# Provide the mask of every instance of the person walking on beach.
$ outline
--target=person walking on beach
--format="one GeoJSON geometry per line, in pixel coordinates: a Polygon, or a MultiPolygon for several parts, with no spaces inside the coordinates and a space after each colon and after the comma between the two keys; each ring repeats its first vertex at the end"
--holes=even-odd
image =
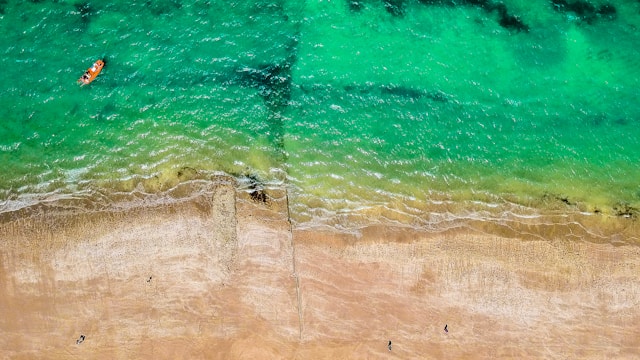
{"type": "Polygon", "coordinates": [[[389,340],[388,345],[388,350],[391,351],[392,349],[392,344],[391,340],[389,340]]]}
{"type": "Polygon", "coordinates": [[[447,334],[448,332],[448,326],[449,325],[445,324],[444,330],[447,334]]]}

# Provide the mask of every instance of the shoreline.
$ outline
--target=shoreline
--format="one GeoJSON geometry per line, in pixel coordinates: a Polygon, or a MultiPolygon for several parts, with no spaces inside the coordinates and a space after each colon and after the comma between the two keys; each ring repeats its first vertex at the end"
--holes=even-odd
{"type": "Polygon", "coordinates": [[[335,227],[298,227],[290,222],[285,189],[260,189],[265,196],[252,195],[230,178],[220,177],[215,182],[202,183],[197,193],[182,192],[178,202],[168,203],[138,200],[137,205],[93,212],[66,204],[66,212],[52,206],[0,223],[0,304],[6,314],[0,322],[0,345],[9,359],[42,356],[49,358],[250,358],[375,358],[389,355],[404,358],[543,358],[630,358],[640,355],[640,331],[635,325],[640,319],[640,286],[636,281],[640,266],[636,221],[627,218],[627,227],[612,226],[600,218],[602,232],[592,240],[566,234],[588,230],[573,218],[561,229],[543,218],[515,226],[506,221],[492,228],[487,221],[453,220],[446,229],[418,229],[391,223],[365,222],[363,217],[342,219],[356,225],[349,232],[335,227]],[[387,348],[388,339],[394,343],[391,354],[387,348]],[[75,342],[83,334],[86,338],[81,344],[75,342]]]}
{"type": "Polygon", "coordinates": [[[342,203],[325,203],[326,199],[319,199],[303,204],[299,200],[310,201],[304,195],[300,200],[294,190],[293,196],[282,179],[265,184],[252,175],[234,177],[223,173],[211,173],[183,167],[175,176],[165,176],[140,179],[127,185],[118,183],[114,188],[86,188],[76,193],[54,193],[26,195],[5,200],[0,206],[0,226],[39,216],[71,216],[81,214],[92,214],[98,218],[101,214],[143,210],[149,208],[181,204],[211,195],[210,190],[220,184],[233,185],[238,193],[248,194],[255,202],[266,201],[274,196],[277,203],[285,202],[292,227],[297,229],[326,231],[332,229],[339,233],[359,234],[362,229],[370,227],[398,227],[410,232],[443,233],[459,230],[464,230],[473,233],[513,238],[536,239],[564,236],[572,239],[600,243],[640,245],[640,212],[631,205],[620,204],[609,209],[595,208],[587,210],[588,205],[572,203],[562,196],[547,194],[540,200],[522,204],[494,196],[485,195],[483,200],[449,198],[446,194],[434,194],[432,199],[403,198],[399,196],[385,203],[377,202],[356,204],[346,200],[342,203]]]}

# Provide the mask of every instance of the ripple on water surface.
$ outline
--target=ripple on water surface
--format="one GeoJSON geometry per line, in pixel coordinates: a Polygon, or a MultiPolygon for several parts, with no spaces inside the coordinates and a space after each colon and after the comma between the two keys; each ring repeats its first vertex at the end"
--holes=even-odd
{"type": "Polygon", "coordinates": [[[625,3],[593,13],[552,3],[474,2],[421,1],[417,2],[305,2],[283,1],[246,3],[198,2],[157,2],[146,4],[13,2],[1,5],[4,49],[0,78],[5,86],[0,103],[0,163],[6,174],[0,181],[1,197],[6,200],[28,193],[66,193],[111,187],[122,190],[153,178],[166,179],[166,185],[153,185],[161,191],[171,187],[179,169],[192,168],[205,173],[252,174],[267,183],[279,180],[284,169],[290,181],[293,214],[300,221],[353,211],[421,224],[404,203],[431,215],[434,201],[445,201],[448,212],[500,213],[492,209],[526,213],[530,208],[559,209],[558,204],[587,213],[634,214],[640,202],[638,122],[640,111],[635,103],[640,75],[637,8],[625,3]],[[80,88],[74,82],[87,66],[102,55],[108,61],[104,71],[92,85],[80,88]],[[43,63],[53,72],[39,72],[43,63]]]}

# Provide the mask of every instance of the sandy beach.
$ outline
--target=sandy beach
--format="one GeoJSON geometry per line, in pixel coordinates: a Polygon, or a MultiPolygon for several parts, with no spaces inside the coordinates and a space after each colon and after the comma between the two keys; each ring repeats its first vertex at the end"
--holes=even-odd
{"type": "MultiPolygon", "coordinates": [[[[521,230],[505,234],[468,227],[452,227],[445,231],[421,231],[400,226],[373,224],[361,227],[358,232],[340,232],[331,228],[298,228],[290,224],[285,190],[268,190],[265,197],[253,197],[230,181],[212,182],[202,194],[169,204],[149,204],[93,211],[46,208],[28,214],[5,216],[0,228],[0,357],[8,359],[306,359],[489,359],[496,358],[603,359],[631,359],[640,357],[640,248],[634,234],[622,231],[598,241],[579,240],[549,226],[537,237],[521,230]]],[[[635,219],[628,219],[631,228],[635,228],[635,219]]]]}

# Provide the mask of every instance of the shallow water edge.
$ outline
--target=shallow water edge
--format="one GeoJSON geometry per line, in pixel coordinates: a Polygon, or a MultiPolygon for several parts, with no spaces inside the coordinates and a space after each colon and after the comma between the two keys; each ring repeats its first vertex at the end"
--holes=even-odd
{"type": "MultiPolygon", "coordinates": [[[[447,234],[474,234],[528,240],[563,239],[570,241],[583,241],[621,245],[640,245],[640,230],[636,210],[632,208],[621,208],[608,211],[587,211],[558,197],[547,195],[535,207],[492,198],[486,201],[453,199],[438,194],[426,201],[408,198],[385,202],[355,204],[351,202],[332,204],[333,208],[325,207],[324,199],[317,199],[315,203],[299,203],[300,196],[296,189],[283,182],[262,183],[254,176],[233,177],[225,174],[204,174],[191,169],[179,172],[181,178],[172,184],[153,178],[139,184],[132,189],[116,189],[80,192],[75,194],[49,194],[10,200],[0,203],[0,225],[13,227],[25,222],[40,221],[56,223],[55,228],[82,222],[84,218],[125,214],[130,211],[143,212],[147,209],[171,208],[190,204],[205,210],[216,188],[226,186],[233,188],[237,201],[251,203],[261,208],[280,213],[290,222],[292,229],[299,231],[344,234],[353,242],[364,236],[370,239],[389,231],[403,235],[388,238],[410,241],[411,235],[418,233],[424,236],[437,236],[447,234]]],[[[376,239],[385,243],[385,237],[381,235],[376,239]]]]}

